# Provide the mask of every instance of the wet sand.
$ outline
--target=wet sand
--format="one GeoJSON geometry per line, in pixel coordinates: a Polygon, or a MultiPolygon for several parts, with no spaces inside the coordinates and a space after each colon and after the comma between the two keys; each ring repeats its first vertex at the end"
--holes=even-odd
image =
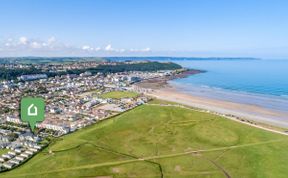
{"type": "Polygon", "coordinates": [[[175,102],[189,106],[203,109],[227,115],[231,115],[236,116],[240,118],[243,118],[257,122],[266,124],[283,128],[288,128],[288,112],[283,112],[252,105],[232,102],[204,97],[194,96],[193,95],[184,93],[169,85],[166,85],[161,88],[157,88],[147,94],[159,99],[175,102]]]}

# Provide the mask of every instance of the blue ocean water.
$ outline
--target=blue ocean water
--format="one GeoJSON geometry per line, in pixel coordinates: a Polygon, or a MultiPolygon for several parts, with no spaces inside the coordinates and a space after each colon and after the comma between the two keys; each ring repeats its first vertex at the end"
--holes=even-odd
{"type": "Polygon", "coordinates": [[[208,72],[195,75],[192,75],[186,78],[178,79],[169,82],[183,91],[197,95],[204,96],[231,101],[235,101],[241,103],[257,105],[273,109],[288,111],[288,60],[245,60],[181,60],[173,61],[187,68],[200,69],[207,71],[208,72]]]}

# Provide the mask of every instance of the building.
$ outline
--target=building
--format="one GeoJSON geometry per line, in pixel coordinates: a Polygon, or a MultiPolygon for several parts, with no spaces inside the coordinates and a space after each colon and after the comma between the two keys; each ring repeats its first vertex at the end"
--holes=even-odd
{"type": "Polygon", "coordinates": [[[4,158],[11,159],[15,156],[8,154],[3,154],[2,157],[4,158]]]}
{"type": "Polygon", "coordinates": [[[23,123],[18,117],[12,116],[7,116],[6,120],[9,122],[15,123],[18,124],[22,124],[23,123]]]}
{"type": "Polygon", "coordinates": [[[13,159],[8,162],[10,162],[16,164],[14,165],[19,165],[20,163],[20,161],[16,159],[13,159]]]}
{"type": "Polygon", "coordinates": [[[25,159],[25,158],[21,156],[17,156],[14,158],[20,161],[26,160],[25,159]]]}
{"type": "Polygon", "coordinates": [[[17,78],[20,80],[25,81],[29,81],[42,79],[46,79],[49,77],[45,74],[33,74],[31,75],[22,75],[19,77],[17,78]]]}
{"type": "Polygon", "coordinates": [[[10,169],[16,164],[9,162],[9,163],[7,162],[3,164],[3,168],[4,167],[8,169],[10,169]]]}

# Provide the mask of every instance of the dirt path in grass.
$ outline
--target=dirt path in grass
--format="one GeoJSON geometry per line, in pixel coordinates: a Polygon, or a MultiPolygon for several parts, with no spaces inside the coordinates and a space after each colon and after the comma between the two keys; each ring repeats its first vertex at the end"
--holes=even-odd
{"type": "Polygon", "coordinates": [[[222,172],[223,172],[223,173],[226,177],[227,178],[231,178],[231,177],[227,171],[220,165],[214,161],[210,159],[206,158],[204,158],[210,162],[222,172]]]}
{"type": "Polygon", "coordinates": [[[68,171],[72,171],[84,169],[89,169],[93,168],[111,166],[123,164],[145,161],[149,161],[157,159],[171,158],[181,156],[188,155],[194,153],[199,153],[219,151],[229,149],[235,149],[239,148],[255,146],[280,142],[285,141],[287,141],[287,139],[276,139],[278,140],[273,140],[260,142],[256,143],[251,143],[226,147],[212,148],[213,149],[200,150],[188,151],[179,153],[163,155],[155,156],[150,156],[141,158],[125,160],[123,161],[117,161],[101,163],[86,165],[74,167],[58,169],[53,170],[44,172],[36,173],[31,173],[15,174],[12,176],[6,176],[7,177],[17,177],[30,176],[43,175],[47,174],[63,172],[68,171]]]}

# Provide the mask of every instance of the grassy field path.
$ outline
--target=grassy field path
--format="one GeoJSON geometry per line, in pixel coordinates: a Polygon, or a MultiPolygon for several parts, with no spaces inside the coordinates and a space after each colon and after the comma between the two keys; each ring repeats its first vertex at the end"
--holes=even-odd
{"type": "MultiPolygon", "coordinates": [[[[117,154],[121,154],[133,158],[128,160],[122,161],[117,161],[107,162],[95,164],[86,165],[68,168],[63,169],[59,169],[38,173],[30,173],[16,174],[10,177],[36,176],[39,176],[45,174],[49,174],[58,172],[62,172],[74,170],[78,170],[90,168],[97,168],[101,167],[110,166],[129,163],[147,161],[161,159],[175,157],[186,155],[194,153],[208,152],[219,151],[224,150],[241,148],[245,147],[258,146],[265,144],[267,144],[279,142],[288,141],[288,137],[287,139],[283,139],[267,141],[263,142],[246,144],[234,146],[225,147],[221,147],[212,149],[202,150],[196,150],[173,154],[154,156],[139,158],[135,156],[123,153],[122,153],[99,146],[93,144],[93,147],[94,146],[98,149],[104,150],[108,152],[112,152],[117,154]]],[[[215,161],[208,159],[208,160],[216,166],[223,171],[226,177],[228,178],[232,177],[227,173],[228,172],[218,165],[215,161]]],[[[92,144],[87,142],[87,143],[82,144],[72,148],[69,148],[65,150],[56,150],[52,152],[56,152],[54,153],[66,151],[77,148],[85,144],[92,144]]],[[[164,176],[159,176],[162,177],[164,176]]]]}
{"type": "Polygon", "coordinates": [[[236,122],[223,117],[179,106],[163,106],[159,104],[146,104],[112,118],[87,127],[76,132],[57,139],[44,150],[35,156],[25,164],[14,170],[0,174],[0,177],[42,177],[46,178],[83,177],[98,177],[133,178],[137,177],[162,178],[182,178],[186,177],[209,178],[241,177],[254,178],[286,178],[288,174],[287,164],[288,160],[288,137],[275,133],[236,122]]]}

